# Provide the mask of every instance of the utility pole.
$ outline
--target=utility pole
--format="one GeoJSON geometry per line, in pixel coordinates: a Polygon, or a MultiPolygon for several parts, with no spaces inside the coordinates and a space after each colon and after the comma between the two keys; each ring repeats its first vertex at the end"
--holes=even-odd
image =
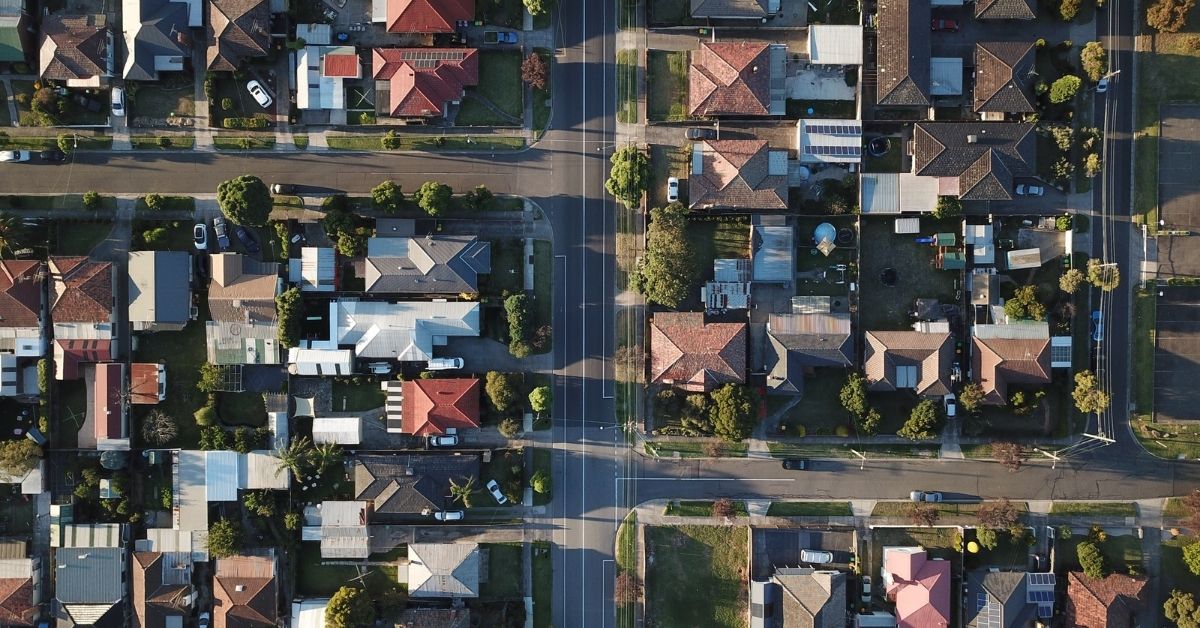
{"type": "Polygon", "coordinates": [[[862,453],[853,449],[849,451],[859,458],[861,462],[860,465],[860,470],[865,470],[865,464],[867,457],[862,453]]]}

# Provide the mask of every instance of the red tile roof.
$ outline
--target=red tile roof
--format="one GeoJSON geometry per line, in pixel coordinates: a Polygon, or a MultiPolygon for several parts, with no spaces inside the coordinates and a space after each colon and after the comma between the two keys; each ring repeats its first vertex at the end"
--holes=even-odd
{"type": "Polygon", "coordinates": [[[403,383],[402,433],[421,436],[445,434],[448,428],[465,429],[479,428],[480,400],[480,379],[444,379],[408,380],[403,383]]]}
{"type": "Polygon", "coordinates": [[[981,338],[975,335],[972,369],[985,394],[984,404],[1001,405],[1008,403],[1008,385],[1013,384],[1027,384],[1048,383],[1052,380],[1050,339],[1006,338],[981,338]]]}
{"type": "Polygon", "coordinates": [[[745,383],[747,336],[746,323],[706,323],[703,313],[656,313],[651,322],[651,382],[670,384],[685,390],[704,392],[724,383],[745,383]]]}
{"type": "Polygon", "coordinates": [[[1080,572],[1069,572],[1068,577],[1066,608],[1066,625],[1078,628],[1130,628],[1136,624],[1135,615],[1145,606],[1144,590],[1148,582],[1142,578],[1135,578],[1122,574],[1112,574],[1100,580],[1090,578],[1080,572]]]}
{"type": "Polygon", "coordinates": [[[930,560],[925,551],[914,552],[892,551],[886,553],[884,569],[891,574],[892,582],[886,591],[887,598],[895,602],[896,608],[897,628],[938,628],[950,626],[951,592],[951,563],[944,560],[930,560]]]}
{"type": "Polygon", "coordinates": [[[93,392],[94,432],[97,441],[124,438],[121,405],[121,394],[123,365],[119,363],[104,363],[96,365],[93,392]]]}
{"type": "Polygon", "coordinates": [[[451,49],[411,48],[377,48],[372,51],[373,78],[377,81],[388,81],[390,91],[388,107],[391,117],[433,117],[445,115],[445,107],[447,103],[461,98],[465,87],[477,85],[479,81],[479,50],[464,48],[451,49]]]}
{"type": "Polygon", "coordinates": [[[161,365],[157,363],[132,363],[131,367],[130,386],[130,401],[134,404],[159,404],[159,369],[161,365]]]}
{"type": "Polygon", "coordinates": [[[750,209],[788,209],[788,180],[786,170],[786,151],[775,151],[778,164],[782,164],[782,171],[771,172],[772,152],[766,140],[708,140],[697,144],[702,152],[699,172],[694,171],[689,178],[689,208],[696,209],[725,208],[750,209]]]}
{"type": "Polygon", "coordinates": [[[689,75],[689,113],[694,116],[703,116],[729,114],[736,115],[770,115],[770,86],[769,43],[727,42],[723,43],[702,43],[700,48],[693,53],[689,75]]]}
{"type": "Polygon", "coordinates": [[[74,380],[80,378],[79,365],[86,363],[94,363],[113,359],[110,340],[82,339],[55,339],[54,344],[54,354],[57,380],[74,380]]]}
{"type": "Polygon", "coordinates": [[[387,31],[397,33],[454,33],[456,21],[473,21],[475,16],[475,0],[387,0],[387,31]]]}
{"type": "Polygon", "coordinates": [[[322,75],[326,77],[355,78],[361,78],[361,67],[357,54],[326,54],[322,60],[322,75]]]}
{"type": "Polygon", "coordinates": [[[275,628],[277,619],[277,588],[274,559],[265,557],[234,556],[218,559],[213,581],[213,628],[275,628]]]}
{"type": "Polygon", "coordinates": [[[107,262],[93,262],[84,257],[50,257],[49,268],[54,282],[52,293],[51,318],[56,323],[110,323],[113,297],[112,286],[112,264],[107,262]]]}
{"type": "Polygon", "coordinates": [[[43,279],[38,276],[44,272],[44,264],[39,261],[0,260],[0,327],[29,327],[38,325],[42,298],[41,288],[43,279]]]}
{"type": "Polygon", "coordinates": [[[37,608],[32,604],[33,590],[32,578],[2,578],[0,582],[0,625],[7,626],[32,626],[37,614],[37,608]]]}

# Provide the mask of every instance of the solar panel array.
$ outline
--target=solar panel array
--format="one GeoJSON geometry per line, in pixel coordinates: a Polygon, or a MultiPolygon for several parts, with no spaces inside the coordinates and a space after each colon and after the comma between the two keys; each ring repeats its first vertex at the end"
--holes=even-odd
{"type": "Polygon", "coordinates": [[[977,616],[975,621],[977,628],[1003,628],[1001,622],[1001,609],[1000,604],[993,599],[986,593],[977,593],[976,607],[977,609],[977,616]]]}
{"type": "Polygon", "coordinates": [[[405,51],[402,56],[404,60],[418,68],[432,68],[437,66],[439,62],[446,61],[457,61],[462,60],[465,56],[465,52],[461,50],[451,49],[426,49],[414,50],[410,49],[405,51]]]}
{"type": "Polygon", "coordinates": [[[804,154],[833,156],[856,157],[861,156],[862,149],[861,146],[836,146],[814,145],[804,146],[804,154]]]}
{"type": "Polygon", "coordinates": [[[1038,617],[1042,619],[1051,618],[1053,615],[1053,605],[1038,605],[1038,617]]]}
{"type": "Polygon", "coordinates": [[[1054,600],[1054,592],[1051,590],[1030,590],[1027,594],[1027,602],[1032,603],[1044,604],[1047,603],[1053,604],[1054,600]]]}
{"type": "Polygon", "coordinates": [[[805,131],[810,134],[822,134],[838,136],[858,136],[862,134],[862,127],[859,125],[840,125],[818,124],[805,124],[805,131]]]}
{"type": "Polygon", "coordinates": [[[1054,586],[1056,582],[1055,575],[1054,573],[1027,573],[1028,585],[1033,586],[1054,586]]]}

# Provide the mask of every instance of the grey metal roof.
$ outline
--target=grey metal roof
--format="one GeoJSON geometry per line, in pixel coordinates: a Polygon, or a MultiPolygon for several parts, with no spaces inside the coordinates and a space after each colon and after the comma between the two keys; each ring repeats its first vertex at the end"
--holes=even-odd
{"type": "Polygon", "coordinates": [[[478,275],[491,273],[490,243],[480,241],[471,236],[432,236],[406,238],[378,237],[369,239],[366,263],[366,291],[376,293],[452,294],[478,291],[478,275]]]}
{"type": "Polygon", "coordinates": [[[136,29],[132,36],[132,43],[129,47],[124,77],[129,80],[157,80],[156,57],[188,57],[190,53],[190,34],[188,24],[188,3],[165,0],[138,0],[140,15],[124,15],[125,30],[136,29]]]}
{"type": "Polygon", "coordinates": [[[408,546],[408,584],[410,597],[478,597],[481,565],[479,545],[475,543],[413,543],[408,546]]]}
{"type": "Polygon", "coordinates": [[[128,313],[130,322],[186,323],[190,317],[191,297],[188,279],[191,261],[190,254],[183,252],[155,251],[129,252],[128,279],[129,300],[128,313]]]}
{"type": "Polygon", "coordinates": [[[751,233],[751,248],[753,259],[753,282],[791,282],[794,277],[793,265],[794,239],[794,229],[790,226],[771,226],[753,225],[751,233]]]}
{"type": "Polygon", "coordinates": [[[55,551],[55,597],[62,604],[94,604],[115,603],[122,600],[124,591],[123,581],[125,548],[61,548],[55,551]]]}

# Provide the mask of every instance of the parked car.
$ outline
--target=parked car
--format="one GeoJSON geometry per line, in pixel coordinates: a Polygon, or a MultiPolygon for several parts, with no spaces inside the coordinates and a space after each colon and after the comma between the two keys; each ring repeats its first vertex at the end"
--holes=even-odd
{"type": "Polygon", "coordinates": [[[235,235],[248,252],[252,254],[256,254],[260,252],[260,246],[256,239],[250,231],[244,227],[239,225],[234,230],[235,235]]]}
{"type": "Polygon", "coordinates": [[[872,595],[872,581],[871,576],[862,576],[861,581],[862,590],[861,597],[862,604],[870,604],[872,595]]]}
{"type": "Polygon", "coordinates": [[[213,227],[216,235],[218,247],[220,251],[225,251],[229,248],[230,244],[227,231],[227,224],[224,218],[219,216],[213,218],[213,227]]]}
{"type": "Polygon", "coordinates": [[[1100,79],[1097,84],[1095,92],[1099,93],[1104,93],[1107,91],[1109,83],[1109,79],[1106,77],[1100,79]]]}
{"type": "Polygon", "coordinates": [[[387,375],[392,371],[392,367],[390,363],[386,362],[374,362],[368,364],[367,367],[370,373],[378,375],[387,375]]]}
{"type": "Polygon", "coordinates": [[[484,36],[484,44],[513,44],[517,43],[517,33],[510,31],[485,31],[484,36]]]}
{"type": "Polygon", "coordinates": [[[957,21],[953,19],[939,18],[933,18],[931,24],[932,31],[937,32],[959,32],[960,27],[957,21]]]}
{"type": "Polygon", "coordinates": [[[39,155],[40,160],[55,163],[60,163],[66,160],[67,156],[64,152],[58,149],[49,149],[40,152],[39,155]]]}
{"type": "Polygon", "coordinates": [[[125,117],[126,113],[125,104],[125,94],[123,88],[119,87],[113,87],[111,90],[111,111],[113,117],[125,117]]]}
{"type": "Polygon", "coordinates": [[[675,177],[669,177],[667,184],[667,198],[668,202],[675,202],[679,200],[679,179],[675,177]]]}
{"type": "Polygon", "coordinates": [[[832,553],[828,551],[820,550],[802,549],[800,557],[801,562],[816,564],[827,564],[832,563],[834,559],[832,553]]]}
{"type": "Polygon", "coordinates": [[[945,395],[943,399],[947,418],[955,419],[957,409],[956,398],[955,394],[952,393],[945,395]]]}
{"type": "Polygon", "coordinates": [[[292,184],[283,184],[277,183],[272,185],[271,189],[272,193],[277,195],[290,194],[294,194],[296,191],[296,186],[292,184]]]}
{"type": "Polygon", "coordinates": [[[251,80],[246,84],[246,88],[258,104],[265,109],[269,108],[273,102],[272,97],[268,94],[259,81],[255,80],[251,80]]]}
{"type": "Polygon", "coordinates": [[[207,250],[207,226],[203,223],[199,223],[194,226],[193,234],[195,249],[201,251],[207,250]]]}
{"type": "Polygon", "coordinates": [[[460,441],[458,436],[453,434],[448,434],[444,435],[432,435],[427,438],[428,447],[453,447],[458,445],[460,441]]]}
{"type": "Polygon", "coordinates": [[[939,503],[943,501],[943,495],[939,492],[913,491],[910,494],[910,500],[914,502],[918,502],[939,503]]]}
{"type": "Polygon", "coordinates": [[[433,358],[428,361],[427,370],[433,371],[442,370],[451,370],[462,369],[464,366],[464,360],[459,357],[453,357],[451,358],[433,358]]]}
{"type": "Polygon", "coordinates": [[[199,615],[198,620],[198,624],[199,628],[210,628],[211,617],[210,613],[204,612],[199,615]]]}
{"type": "Polygon", "coordinates": [[[488,480],[486,487],[489,492],[497,502],[498,504],[503,505],[508,503],[507,497],[502,493],[496,479],[488,480]]]}
{"type": "Polygon", "coordinates": [[[30,160],[31,152],[27,150],[11,150],[9,151],[0,151],[0,162],[25,162],[30,160]]]}
{"type": "Polygon", "coordinates": [[[685,135],[688,140],[700,140],[717,139],[717,133],[716,129],[708,127],[691,127],[686,129],[685,135]]]}
{"type": "Polygon", "coordinates": [[[1016,186],[1015,193],[1019,196],[1044,196],[1045,186],[1029,184],[1020,184],[1016,186]]]}
{"type": "Polygon", "coordinates": [[[807,460],[802,458],[787,458],[782,461],[782,467],[787,470],[805,470],[807,466],[807,460]]]}
{"type": "Polygon", "coordinates": [[[440,521],[459,521],[465,519],[465,512],[461,510],[457,510],[455,511],[439,511],[434,513],[435,520],[440,521]]]}
{"type": "Polygon", "coordinates": [[[1103,321],[1102,312],[1098,310],[1094,310],[1091,316],[1091,336],[1093,341],[1098,343],[1102,341],[1103,337],[1103,321]]]}

